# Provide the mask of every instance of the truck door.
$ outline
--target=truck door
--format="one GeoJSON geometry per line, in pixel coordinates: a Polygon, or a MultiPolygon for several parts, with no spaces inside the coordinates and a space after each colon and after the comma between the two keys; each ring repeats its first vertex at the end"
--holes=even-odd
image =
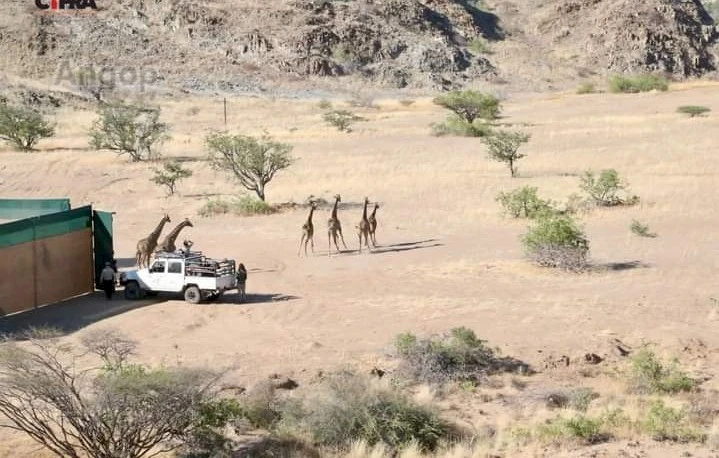
{"type": "Polygon", "coordinates": [[[147,278],[147,282],[152,290],[157,291],[163,291],[163,279],[165,275],[166,267],[166,260],[155,260],[148,270],[147,278]]]}
{"type": "Polygon", "coordinates": [[[163,291],[181,292],[184,286],[184,268],[182,260],[169,259],[168,262],[167,272],[163,275],[161,287],[163,291]]]}

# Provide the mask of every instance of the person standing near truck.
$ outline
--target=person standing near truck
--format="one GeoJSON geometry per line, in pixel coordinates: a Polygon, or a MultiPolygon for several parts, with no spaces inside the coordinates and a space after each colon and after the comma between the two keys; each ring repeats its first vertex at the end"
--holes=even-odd
{"type": "Polygon", "coordinates": [[[243,303],[245,299],[245,289],[246,285],[247,273],[246,269],[243,263],[240,263],[237,269],[236,275],[237,281],[238,294],[240,295],[240,299],[243,303]]]}
{"type": "Polygon", "coordinates": [[[106,262],[104,268],[101,273],[100,277],[102,288],[105,292],[107,300],[111,300],[113,294],[115,290],[115,271],[112,266],[110,262],[106,262]]]}

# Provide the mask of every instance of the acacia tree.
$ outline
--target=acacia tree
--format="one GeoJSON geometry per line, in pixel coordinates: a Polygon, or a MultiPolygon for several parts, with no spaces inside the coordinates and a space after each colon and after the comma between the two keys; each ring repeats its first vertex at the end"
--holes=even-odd
{"type": "Polygon", "coordinates": [[[480,140],[488,147],[489,157],[497,161],[504,162],[508,165],[512,177],[515,177],[517,171],[515,162],[526,156],[518,151],[522,144],[528,142],[530,138],[530,134],[501,130],[490,135],[491,136],[484,137],[480,140]]]}
{"type": "Polygon", "coordinates": [[[495,96],[471,90],[465,90],[463,91],[453,91],[439,96],[433,99],[433,103],[450,110],[462,119],[465,123],[472,124],[478,118],[488,120],[494,120],[499,116],[500,110],[500,102],[495,96]]]}
{"type": "Polygon", "coordinates": [[[20,345],[12,339],[0,346],[0,413],[3,417],[0,426],[24,432],[59,457],[130,458],[151,457],[178,447],[199,428],[203,427],[200,412],[213,403],[215,374],[203,370],[163,368],[155,369],[127,362],[136,344],[115,331],[97,331],[84,339],[82,353],[60,342],[56,330],[33,330],[22,335],[28,345],[20,345]],[[75,364],[76,357],[92,354],[99,358],[103,365],[94,369],[80,370],[75,364]]]}
{"type": "Polygon", "coordinates": [[[0,100],[0,139],[7,141],[22,151],[32,151],[36,143],[41,139],[50,137],[54,135],[54,126],[45,120],[41,114],[33,110],[27,108],[10,106],[4,100],[0,100]]]}
{"type": "Polygon", "coordinates": [[[101,111],[100,117],[93,125],[90,131],[90,144],[96,149],[106,148],[115,151],[119,154],[128,154],[134,163],[146,159],[155,159],[160,156],[154,148],[169,138],[169,125],[159,121],[160,109],[130,104],[115,103],[105,105],[101,111]]]}
{"type": "Polygon", "coordinates": [[[261,201],[265,201],[265,187],[274,177],[277,172],[287,168],[294,162],[294,158],[289,154],[293,147],[289,144],[273,141],[266,133],[260,138],[245,135],[214,132],[206,136],[206,144],[209,151],[208,159],[211,167],[217,170],[231,172],[234,176],[245,189],[255,192],[261,201]]]}
{"type": "Polygon", "coordinates": [[[150,180],[159,186],[165,186],[166,188],[167,195],[174,195],[178,181],[188,177],[192,176],[193,172],[189,169],[183,168],[181,164],[177,162],[165,162],[162,169],[153,169],[154,175],[150,180]]]}

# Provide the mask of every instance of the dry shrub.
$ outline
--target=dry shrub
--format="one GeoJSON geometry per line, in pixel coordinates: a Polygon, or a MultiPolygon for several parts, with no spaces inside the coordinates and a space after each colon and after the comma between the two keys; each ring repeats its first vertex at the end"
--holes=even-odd
{"type": "Polygon", "coordinates": [[[529,228],[528,232],[523,236],[522,241],[529,259],[541,266],[576,271],[580,271],[587,267],[587,260],[589,252],[589,242],[581,227],[568,215],[549,215],[538,219],[535,225],[529,228]]]}

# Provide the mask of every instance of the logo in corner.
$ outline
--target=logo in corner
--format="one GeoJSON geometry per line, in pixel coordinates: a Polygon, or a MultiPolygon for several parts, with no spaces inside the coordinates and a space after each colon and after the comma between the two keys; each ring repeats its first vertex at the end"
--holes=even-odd
{"type": "Polygon", "coordinates": [[[35,0],[35,4],[38,9],[43,10],[59,11],[62,10],[83,10],[88,8],[96,10],[97,8],[95,0],[35,0]]]}

